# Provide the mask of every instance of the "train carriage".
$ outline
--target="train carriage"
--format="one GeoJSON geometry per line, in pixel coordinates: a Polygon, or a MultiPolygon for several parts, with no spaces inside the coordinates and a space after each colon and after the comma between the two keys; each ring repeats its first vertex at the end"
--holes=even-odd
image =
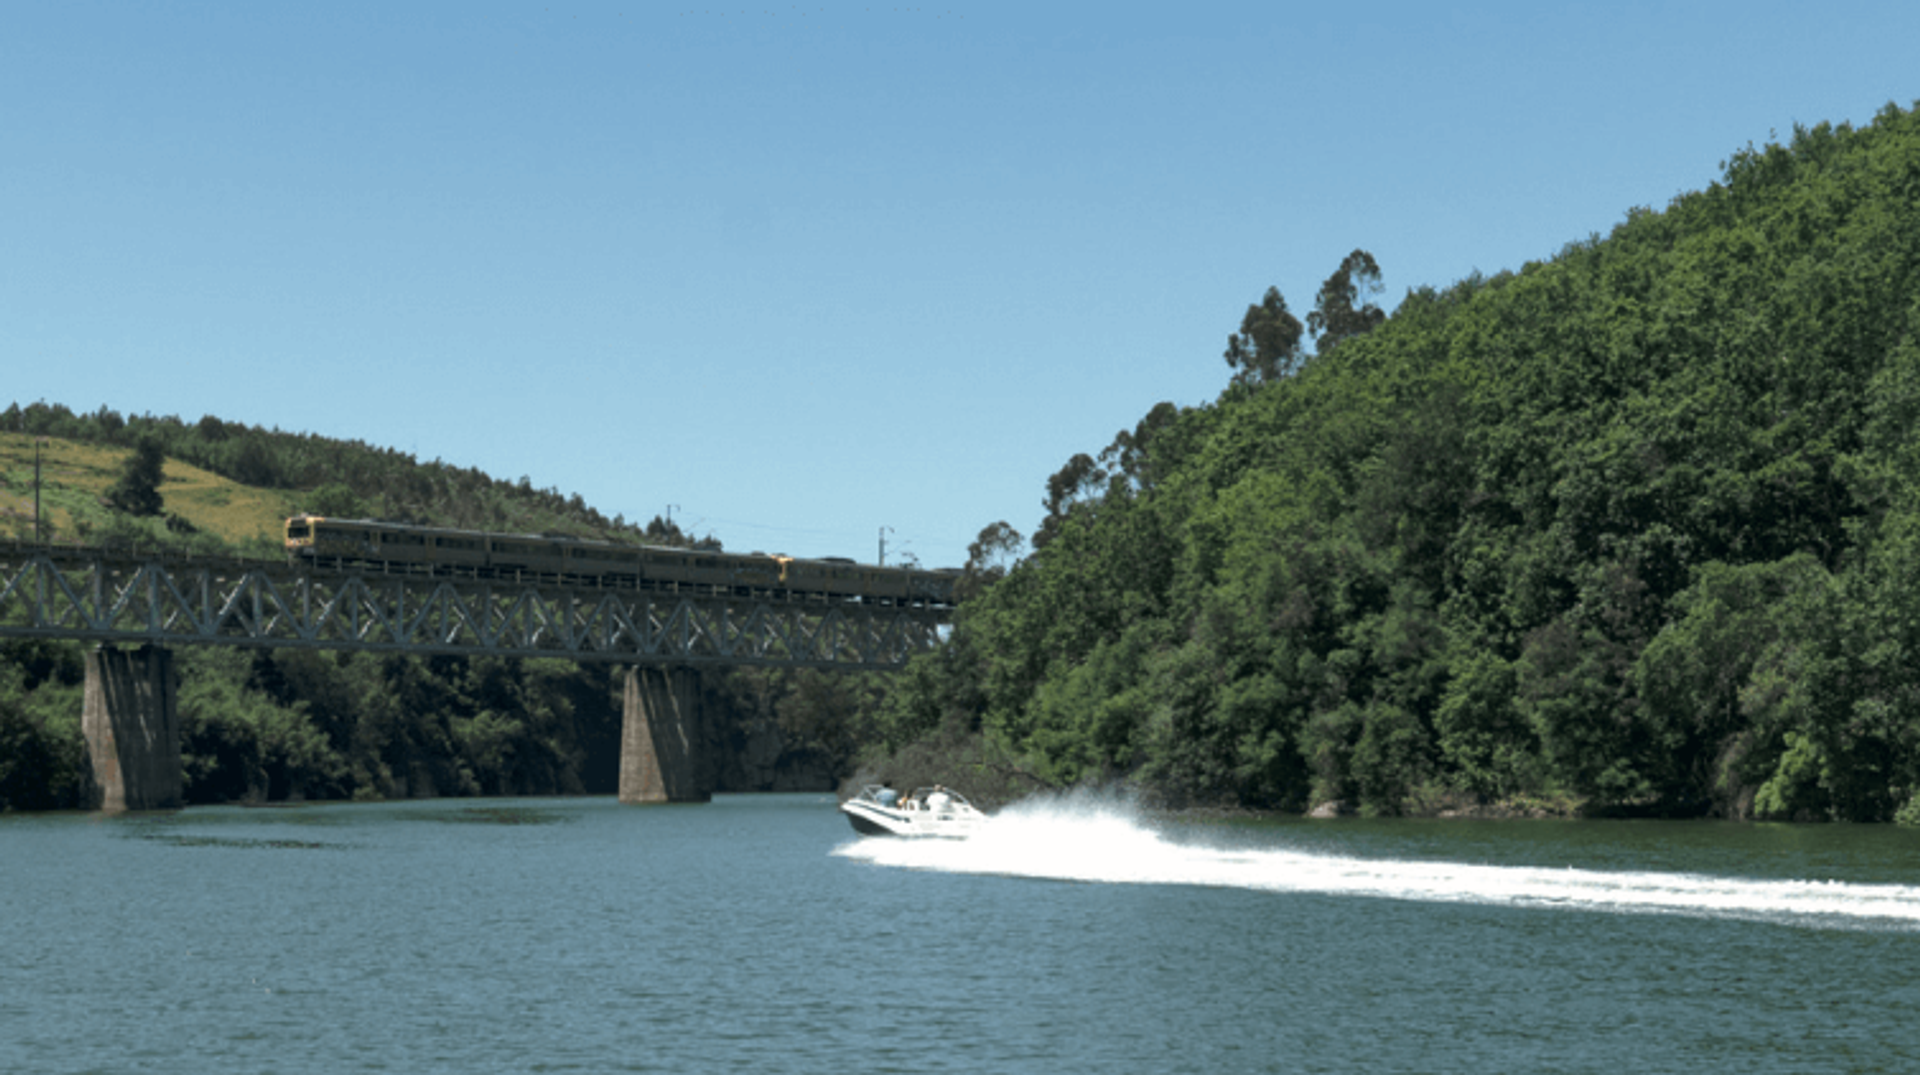
{"type": "Polygon", "coordinates": [[[286,548],[290,559],[330,568],[379,565],[380,570],[488,578],[544,577],[651,590],[886,604],[951,605],[957,572],[868,567],[840,558],[810,560],[760,552],[739,554],[656,546],[630,546],[551,535],[491,533],[299,514],[286,520],[286,548]]]}

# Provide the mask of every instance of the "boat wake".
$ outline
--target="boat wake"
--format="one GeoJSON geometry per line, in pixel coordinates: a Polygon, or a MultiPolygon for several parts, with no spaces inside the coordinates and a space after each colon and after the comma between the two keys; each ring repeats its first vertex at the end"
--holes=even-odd
{"type": "Polygon", "coordinates": [[[998,813],[973,838],[955,841],[859,839],[838,847],[834,854],[885,866],[937,871],[1100,883],[1197,885],[1261,891],[1755,920],[1808,927],[1920,931],[1920,886],[1726,877],[1684,873],[1607,871],[1353,857],[1281,848],[1222,848],[1178,841],[1144,823],[1137,811],[1113,799],[1070,797],[1024,801],[998,813]]]}

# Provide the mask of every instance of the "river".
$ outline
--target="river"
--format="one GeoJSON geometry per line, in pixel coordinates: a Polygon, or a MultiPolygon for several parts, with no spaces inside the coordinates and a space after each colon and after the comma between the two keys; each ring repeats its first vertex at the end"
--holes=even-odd
{"type": "Polygon", "coordinates": [[[1920,1070],[1920,831],[1875,827],[1646,822],[1152,822],[1111,799],[1018,803],[970,842],[911,843],[855,837],[826,795],[721,796],[707,806],[621,807],[610,799],[467,800],[186,810],[158,815],[0,815],[0,1071],[61,1073],[548,1072],[1195,1072],[1900,1072],[1920,1070]]]}

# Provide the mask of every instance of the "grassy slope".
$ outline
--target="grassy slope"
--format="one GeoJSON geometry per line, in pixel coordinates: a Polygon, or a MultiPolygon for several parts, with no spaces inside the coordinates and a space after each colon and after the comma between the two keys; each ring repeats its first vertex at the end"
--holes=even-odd
{"type": "MultiPolygon", "coordinates": [[[[166,511],[238,548],[277,544],[297,494],[246,486],[170,458],[166,463],[161,491],[166,511]]],[[[100,501],[118,478],[131,449],[48,438],[41,449],[41,510],[56,540],[79,540],[81,533],[104,526],[111,515],[100,501]]],[[[0,535],[31,537],[34,506],[35,437],[0,431],[0,535]]]]}

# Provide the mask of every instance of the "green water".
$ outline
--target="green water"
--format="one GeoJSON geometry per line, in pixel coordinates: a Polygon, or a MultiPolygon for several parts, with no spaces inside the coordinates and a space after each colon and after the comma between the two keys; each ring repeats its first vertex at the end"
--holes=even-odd
{"type": "Polygon", "coordinates": [[[826,796],[725,796],[706,806],[630,808],[605,799],[449,801],[253,810],[224,808],[115,819],[77,815],[0,818],[0,1071],[13,1072],[1472,1072],[1920,1071],[1920,832],[1886,828],[1613,823],[1305,822],[1157,827],[1108,804],[1027,805],[1002,814],[978,840],[921,844],[856,839],[826,796]]]}

